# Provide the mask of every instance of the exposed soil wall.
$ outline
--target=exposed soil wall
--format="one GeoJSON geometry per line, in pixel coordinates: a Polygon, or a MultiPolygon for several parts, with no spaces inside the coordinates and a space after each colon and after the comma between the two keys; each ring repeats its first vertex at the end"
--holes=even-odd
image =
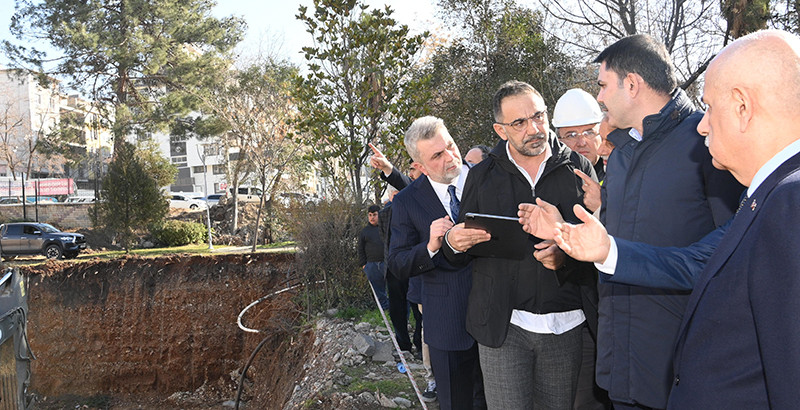
{"type": "Polygon", "coordinates": [[[81,263],[53,262],[34,268],[24,268],[29,280],[29,305],[28,330],[31,346],[38,359],[33,362],[33,390],[39,395],[54,396],[66,394],[128,396],[165,398],[176,392],[192,392],[205,385],[207,390],[217,390],[220,400],[230,400],[236,376],[257,344],[266,336],[269,340],[247,374],[254,384],[249,396],[256,408],[280,408],[291,394],[296,380],[302,379],[304,358],[313,343],[313,333],[298,330],[299,311],[288,292],[260,304],[249,311],[244,320],[249,327],[266,330],[263,334],[244,333],[236,325],[237,314],[248,304],[284,286],[294,264],[293,255],[257,254],[200,256],[171,256],[159,258],[126,258],[110,261],[81,263]]]}

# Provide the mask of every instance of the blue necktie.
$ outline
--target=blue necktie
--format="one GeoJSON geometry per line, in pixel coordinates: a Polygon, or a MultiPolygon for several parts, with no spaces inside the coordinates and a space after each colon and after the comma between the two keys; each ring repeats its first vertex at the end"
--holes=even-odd
{"type": "Polygon", "coordinates": [[[448,192],[450,196],[450,205],[451,217],[454,222],[458,219],[460,210],[460,202],[456,195],[456,187],[452,185],[448,185],[448,192]]]}

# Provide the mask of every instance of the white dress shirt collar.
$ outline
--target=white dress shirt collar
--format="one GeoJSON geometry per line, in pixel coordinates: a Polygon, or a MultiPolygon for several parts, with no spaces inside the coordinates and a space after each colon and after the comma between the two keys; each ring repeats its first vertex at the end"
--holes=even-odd
{"type": "Polygon", "coordinates": [[[800,152],[800,139],[799,139],[786,147],[765,163],[755,174],[747,191],[747,196],[750,197],[767,177],[771,174],[783,163],[800,152]]]}
{"type": "Polygon", "coordinates": [[[466,178],[470,168],[466,165],[462,165],[461,173],[455,182],[450,184],[444,184],[428,179],[431,185],[447,213],[451,218],[455,222],[459,215],[450,215],[450,196],[448,190],[448,185],[455,185],[456,189],[456,195],[460,202],[466,178]]]}
{"type": "Polygon", "coordinates": [[[509,147],[509,142],[506,143],[506,153],[511,163],[519,170],[529,183],[531,187],[531,189],[535,197],[535,186],[542,174],[546,164],[552,155],[551,149],[550,149],[549,140],[546,144],[545,158],[541,163],[537,172],[537,173],[533,179],[526,170],[517,163],[513,158],[510,152],[509,147]]]}
{"type": "Polygon", "coordinates": [[[631,128],[629,131],[629,133],[630,137],[639,142],[641,142],[643,138],[641,133],[636,129],[635,128],[631,128]]]}

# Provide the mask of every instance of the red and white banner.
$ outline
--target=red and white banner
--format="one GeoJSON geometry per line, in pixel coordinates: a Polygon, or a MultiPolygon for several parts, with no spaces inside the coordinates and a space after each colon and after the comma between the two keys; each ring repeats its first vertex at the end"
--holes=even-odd
{"type": "MultiPolygon", "coordinates": [[[[37,195],[42,196],[69,195],[73,194],[76,190],[76,186],[72,178],[61,178],[59,179],[52,179],[30,180],[25,181],[25,195],[28,197],[33,197],[37,195]]],[[[20,180],[14,181],[10,180],[8,181],[0,181],[0,196],[22,196],[22,184],[20,180]]]]}

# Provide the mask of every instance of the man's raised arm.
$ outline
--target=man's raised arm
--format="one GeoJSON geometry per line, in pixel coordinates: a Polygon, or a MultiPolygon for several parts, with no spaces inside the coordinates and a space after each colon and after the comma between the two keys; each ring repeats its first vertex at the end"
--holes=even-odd
{"type": "Polygon", "coordinates": [[[671,247],[659,247],[610,237],[600,221],[579,206],[575,206],[575,214],[584,224],[558,223],[554,235],[555,242],[564,252],[576,259],[595,263],[601,273],[600,277],[601,281],[638,286],[678,290],[691,290],[697,277],[714,251],[730,225],[730,221],[707,235],[698,242],[683,248],[671,247]]]}

